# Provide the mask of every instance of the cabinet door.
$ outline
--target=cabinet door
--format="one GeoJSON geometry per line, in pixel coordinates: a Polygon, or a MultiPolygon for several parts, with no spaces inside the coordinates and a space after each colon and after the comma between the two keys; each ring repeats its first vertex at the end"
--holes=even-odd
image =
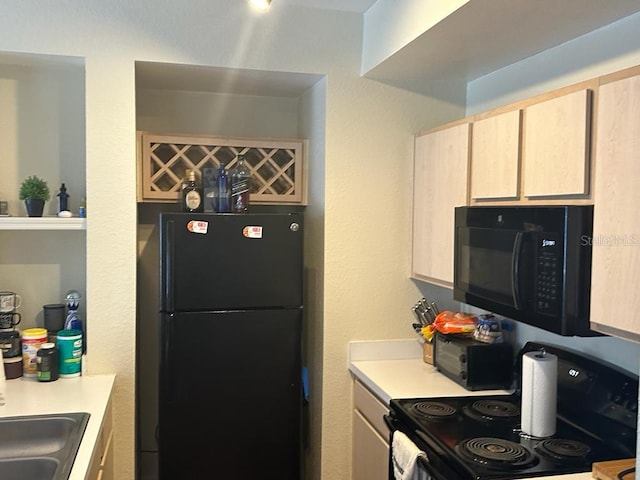
{"type": "Polygon", "coordinates": [[[640,296],[637,289],[640,284],[640,215],[637,210],[640,203],[640,189],[638,185],[640,174],[640,75],[602,85],[599,90],[595,155],[595,193],[591,306],[590,317],[593,329],[636,340],[640,340],[640,319],[637,314],[640,309],[640,296]]]}
{"type": "Polygon", "coordinates": [[[114,480],[113,444],[112,407],[110,402],[106,411],[101,429],[98,436],[89,468],[85,478],[88,480],[114,480]]]}
{"type": "Polygon", "coordinates": [[[588,179],[591,106],[591,90],[584,89],[529,106],[525,109],[524,128],[524,196],[531,197],[578,195],[588,195],[588,179]]]}
{"type": "Polygon", "coordinates": [[[100,480],[114,480],[114,464],[112,443],[113,439],[113,431],[108,436],[103,454],[99,472],[97,479],[100,480]]]}
{"type": "Polygon", "coordinates": [[[376,431],[357,410],[353,411],[353,451],[352,480],[388,480],[389,467],[389,447],[387,441],[382,437],[376,431]]]}
{"type": "Polygon", "coordinates": [[[412,277],[451,288],[453,282],[454,207],[467,205],[469,146],[469,123],[459,125],[416,137],[415,144],[414,173],[412,277]]]}
{"type": "Polygon", "coordinates": [[[520,135],[521,127],[521,110],[516,110],[482,119],[473,123],[472,132],[471,163],[471,198],[475,200],[496,199],[516,199],[519,194],[520,135]]]}

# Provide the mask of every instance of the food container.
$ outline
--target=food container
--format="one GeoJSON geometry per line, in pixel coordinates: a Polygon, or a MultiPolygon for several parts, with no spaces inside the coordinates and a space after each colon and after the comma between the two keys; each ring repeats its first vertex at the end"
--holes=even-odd
{"type": "Polygon", "coordinates": [[[23,331],[22,334],[23,371],[25,377],[33,378],[37,378],[38,374],[37,367],[37,352],[46,341],[47,343],[47,330],[43,328],[31,328],[23,331]]]}
{"type": "Polygon", "coordinates": [[[57,335],[57,343],[59,359],[59,378],[67,378],[80,376],[81,372],[81,368],[83,344],[82,333],[80,330],[70,329],[72,330],[60,330],[57,335]]]}
{"type": "Polygon", "coordinates": [[[55,344],[47,342],[42,345],[37,354],[37,360],[38,380],[42,382],[47,382],[56,381],[59,376],[59,360],[58,351],[55,344]]]}
{"type": "Polygon", "coordinates": [[[423,347],[423,360],[425,363],[433,365],[433,343],[425,341],[422,345],[423,347]]]}

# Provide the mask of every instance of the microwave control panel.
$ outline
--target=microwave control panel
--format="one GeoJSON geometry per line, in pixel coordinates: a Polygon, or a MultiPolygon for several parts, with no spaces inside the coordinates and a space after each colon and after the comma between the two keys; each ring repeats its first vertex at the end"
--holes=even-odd
{"type": "Polygon", "coordinates": [[[539,313],[550,315],[556,315],[560,313],[559,311],[562,300],[562,239],[557,235],[546,233],[538,235],[535,294],[535,310],[539,313]]]}

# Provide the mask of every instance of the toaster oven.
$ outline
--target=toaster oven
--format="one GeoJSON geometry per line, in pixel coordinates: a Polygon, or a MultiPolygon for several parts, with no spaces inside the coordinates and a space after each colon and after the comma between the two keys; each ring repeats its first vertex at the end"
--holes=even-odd
{"type": "Polygon", "coordinates": [[[446,335],[437,331],[434,346],[434,366],[443,374],[468,390],[510,389],[512,385],[514,376],[514,356],[512,344],[506,343],[482,343],[467,335],[451,334],[446,335]]]}

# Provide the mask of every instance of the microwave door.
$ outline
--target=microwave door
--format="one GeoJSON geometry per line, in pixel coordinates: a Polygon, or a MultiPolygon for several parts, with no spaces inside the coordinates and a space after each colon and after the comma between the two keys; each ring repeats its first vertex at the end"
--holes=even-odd
{"type": "Polygon", "coordinates": [[[456,291],[462,293],[457,299],[486,309],[497,304],[514,309],[518,306],[522,309],[527,302],[528,293],[527,274],[530,270],[527,260],[531,242],[529,234],[514,230],[471,227],[460,227],[457,232],[454,282],[456,291]]]}

